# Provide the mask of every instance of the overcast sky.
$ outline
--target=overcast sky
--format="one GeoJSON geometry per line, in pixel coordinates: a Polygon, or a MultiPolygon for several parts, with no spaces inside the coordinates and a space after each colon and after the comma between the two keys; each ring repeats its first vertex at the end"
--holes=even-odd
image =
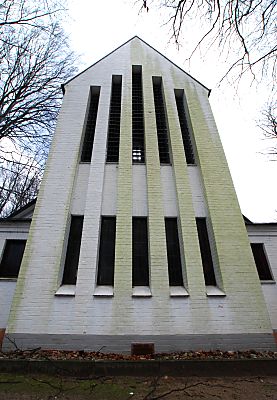
{"type": "Polygon", "coordinates": [[[132,37],[137,35],[166,56],[206,86],[212,90],[210,100],[233,179],[243,214],[255,222],[272,221],[277,221],[277,187],[276,183],[277,169],[277,161],[272,161],[266,153],[272,142],[264,139],[256,124],[258,113],[266,100],[266,94],[261,83],[258,87],[246,78],[240,84],[238,90],[226,82],[218,87],[218,83],[226,67],[223,59],[219,59],[216,49],[206,55],[204,61],[199,53],[192,60],[190,64],[186,61],[192,41],[200,27],[197,20],[186,26],[182,40],[182,45],[179,49],[170,41],[169,26],[162,26],[165,16],[163,12],[150,7],[149,11],[138,14],[140,0],[135,5],[135,0],[115,0],[107,2],[92,0],[68,0],[70,17],[65,26],[70,36],[72,48],[80,55],[80,70],[84,69],[98,60],[132,37]]]}

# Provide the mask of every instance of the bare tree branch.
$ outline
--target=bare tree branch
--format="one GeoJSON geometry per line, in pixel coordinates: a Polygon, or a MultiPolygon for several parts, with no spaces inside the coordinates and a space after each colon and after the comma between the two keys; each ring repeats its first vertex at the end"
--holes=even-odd
{"type": "Polygon", "coordinates": [[[73,55],[66,50],[66,41],[58,25],[54,25],[51,32],[46,34],[41,30],[33,29],[27,33],[23,32],[18,39],[17,33],[9,32],[9,40],[12,44],[2,41],[2,47],[0,55],[1,80],[0,89],[0,111],[1,115],[0,126],[0,140],[5,137],[15,138],[24,145],[24,141],[44,142],[53,130],[60,105],[62,94],[59,85],[73,75],[73,55]]]}
{"type": "Polygon", "coordinates": [[[265,108],[262,112],[260,118],[257,122],[257,124],[263,133],[265,138],[266,139],[270,140],[271,146],[267,149],[266,153],[273,156],[272,161],[277,161],[277,103],[272,100],[265,108]]]}
{"type": "MultiPolygon", "coordinates": [[[[254,65],[263,61],[267,63],[269,68],[273,68],[271,56],[276,56],[276,32],[277,4],[275,0],[226,0],[222,1],[216,0],[164,0],[162,1],[151,1],[152,7],[156,4],[167,9],[169,13],[168,22],[171,26],[172,37],[177,45],[179,43],[184,21],[190,21],[196,18],[204,19],[207,30],[197,42],[192,53],[189,57],[208,39],[217,40],[220,46],[227,46],[232,47],[235,42],[238,46],[238,56],[234,66],[238,63],[243,65],[247,70],[251,70],[254,65]]],[[[151,7],[148,1],[142,0],[142,8],[151,7]]]]}
{"type": "Polygon", "coordinates": [[[21,207],[36,196],[39,185],[61,102],[62,95],[60,86],[76,73],[74,55],[70,50],[65,36],[56,17],[63,8],[54,0],[50,3],[46,0],[39,2],[31,0],[4,0],[0,6],[0,216],[4,217],[21,207]]]}
{"type": "Polygon", "coordinates": [[[262,113],[262,117],[258,123],[258,124],[264,133],[265,137],[275,139],[277,139],[277,110],[276,103],[274,104],[272,103],[268,105],[266,109],[264,109],[262,113]]]}
{"type": "Polygon", "coordinates": [[[31,0],[2,0],[2,4],[0,6],[0,28],[6,26],[22,26],[39,27],[42,29],[47,29],[52,18],[60,14],[64,13],[65,9],[64,5],[65,1],[61,2],[54,0],[40,0],[39,2],[35,2],[31,0]]]}
{"type": "Polygon", "coordinates": [[[1,159],[0,170],[0,215],[3,217],[7,216],[27,204],[36,197],[42,176],[42,168],[37,159],[37,154],[28,157],[25,155],[21,154],[16,157],[12,153],[6,160],[1,159]]]}
{"type": "MultiPolygon", "coordinates": [[[[229,61],[229,65],[219,82],[220,83],[228,77],[232,76],[233,83],[237,86],[244,75],[250,73],[256,82],[260,82],[266,79],[269,84],[269,92],[274,91],[268,95],[272,97],[276,94],[277,40],[277,28],[276,24],[277,18],[277,0],[156,0],[140,0],[141,8],[150,10],[156,7],[166,10],[167,16],[167,22],[171,30],[171,37],[179,47],[183,28],[197,19],[201,21],[205,30],[201,32],[199,38],[192,38],[195,42],[192,52],[187,56],[187,60],[191,60],[192,56],[205,45],[205,49],[209,49],[217,44],[220,55],[224,54],[229,61]]],[[[275,137],[276,130],[272,118],[271,110],[263,114],[263,123],[258,125],[264,130],[272,129],[271,133],[275,137]]]]}

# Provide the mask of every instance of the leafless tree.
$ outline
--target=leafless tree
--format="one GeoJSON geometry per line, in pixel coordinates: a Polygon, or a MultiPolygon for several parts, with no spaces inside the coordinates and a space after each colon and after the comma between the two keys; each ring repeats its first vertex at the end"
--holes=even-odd
{"type": "Polygon", "coordinates": [[[262,112],[261,117],[257,122],[257,124],[261,129],[266,139],[269,139],[273,144],[271,145],[267,151],[267,155],[268,154],[272,156],[272,160],[276,161],[277,159],[277,104],[272,101],[272,102],[268,104],[262,112]]]}
{"type": "Polygon", "coordinates": [[[18,210],[23,206],[35,198],[37,194],[42,175],[42,170],[41,166],[38,162],[37,154],[26,156],[28,155],[18,154],[12,150],[9,154],[9,159],[1,160],[0,171],[0,216],[5,217],[18,210]]]}
{"type": "Polygon", "coordinates": [[[4,178],[0,181],[1,189],[1,200],[0,215],[4,216],[35,196],[34,188],[38,186],[45,160],[47,155],[62,97],[61,84],[68,80],[75,73],[74,62],[74,56],[68,47],[67,40],[54,15],[58,9],[50,9],[47,2],[33,2],[26,0],[5,0],[0,7],[0,168],[4,178]],[[18,203],[15,207],[15,195],[18,199],[18,203]]]}
{"type": "Polygon", "coordinates": [[[50,134],[52,133],[59,108],[62,94],[59,85],[71,76],[73,69],[73,61],[72,54],[65,51],[65,44],[62,32],[58,26],[54,26],[49,34],[36,29],[31,30],[18,36],[10,31],[8,37],[2,39],[2,46],[0,50],[1,83],[0,90],[0,110],[1,114],[0,131],[0,140],[7,137],[13,142],[19,143],[23,146],[31,148],[32,144],[48,144],[50,134]]]}
{"type": "Polygon", "coordinates": [[[56,0],[42,0],[35,2],[31,0],[2,0],[0,7],[0,27],[7,26],[12,26],[16,27],[20,26],[31,27],[39,27],[47,30],[49,23],[49,19],[54,18],[61,12],[65,11],[64,0],[62,3],[56,0]]]}
{"type": "Polygon", "coordinates": [[[208,40],[212,42],[217,42],[221,48],[227,47],[228,51],[237,45],[236,49],[238,56],[232,64],[227,72],[237,67],[241,73],[249,70],[255,73],[254,67],[259,64],[265,70],[270,70],[271,74],[276,74],[276,59],[277,47],[276,34],[277,4],[276,0],[204,0],[142,0],[142,8],[149,10],[150,6],[158,5],[165,8],[168,12],[168,21],[171,25],[172,36],[176,44],[179,44],[180,38],[184,24],[192,21],[196,18],[201,20],[205,24],[206,28],[204,32],[196,42],[192,53],[208,40]]]}
{"type": "MultiPolygon", "coordinates": [[[[171,36],[178,46],[182,40],[182,31],[185,26],[191,26],[192,22],[199,19],[204,30],[199,32],[199,38],[191,38],[194,43],[192,52],[186,56],[189,60],[197,50],[204,47],[208,49],[217,44],[220,54],[224,54],[230,62],[221,80],[232,75],[232,81],[238,83],[244,74],[248,73],[252,74],[252,78],[259,82],[266,80],[270,98],[276,96],[277,38],[277,4],[276,0],[150,0],[140,0],[141,9],[149,12],[156,6],[165,12],[166,23],[170,26],[171,36]]],[[[272,109],[268,109],[265,116],[269,118],[267,128],[273,128],[271,116],[272,109]]]]}

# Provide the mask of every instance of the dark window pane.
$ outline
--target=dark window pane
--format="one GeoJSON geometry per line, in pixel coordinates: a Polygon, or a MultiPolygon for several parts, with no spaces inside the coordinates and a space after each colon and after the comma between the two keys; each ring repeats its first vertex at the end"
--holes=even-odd
{"type": "Polygon", "coordinates": [[[182,136],[184,149],[186,158],[187,164],[195,164],[195,160],[194,156],[192,143],[187,121],[184,104],[184,92],[183,90],[179,91],[175,90],[175,98],[178,112],[179,120],[182,136]]]}
{"type": "Polygon", "coordinates": [[[108,132],[107,153],[107,157],[106,162],[118,162],[119,156],[120,129],[121,107],[122,78],[121,76],[113,76],[112,81],[111,101],[110,106],[110,111],[108,132]]]}
{"type": "Polygon", "coordinates": [[[256,265],[256,266],[260,280],[271,280],[273,279],[271,273],[265,253],[263,243],[251,243],[251,247],[256,265]]]}
{"type": "Polygon", "coordinates": [[[149,273],[148,250],[148,241],[147,218],[145,217],[134,217],[132,222],[132,286],[149,286],[149,273]]]}
{"type": "Polygon", "coordinates": [[[91,87],[90,100],[90,104],[87,121],[85,134],[84,139],[82,152],[81,159],[82,162],[90,162],[91,160],[93,146],[95,130],[97,115],[98,107],[100,92],[100,87],[91,87]]]}
{"type": "Polygon", "coordinates": [[[166,234],[167,252],[168,265],[169,281],[169,286],[183,286],[182,266],[181,261],[180,247],[178,233],[177,218],[166,218],[165,221],[166,234]]]}
{"type": "Polygon", "coordinates": [[[116,220],[116,217],[102,217],[100,239],[100,240],[98,270],[97,285],[114,285],[114,271],[115,249],[116,220]]]}
{"type": "Polygon", "coordinates": [[[18,275],[23,255],[26,243],[26,240],[8,240],[7,239],[0,266],[0,277],[11,278],[16,278],[18,275]]]}
{"type": "Polygon", "coordinates": [[[83,216],[72,216],[68,241],[66,256],[63,277],[62,284],[75,284],[76,282],[78,266],[82,234],[83,222],[83,216]]]}
{"type": "Polygon", "coordinates": [[[143,102],[142,79],[142,70],[141,66],[133,66],[132,69],[132,142],[133,146],[132,155],[132,159],[134,163],[145,163],[144,144],[144,115],[143,102]]]}
{"type": "Polygon", "coordinates": [[[210,246],[207,228],[206,222],[206,218],[196,218],[197,229],[198,233],[200,247],[203,269],[204,273],[205,283],[207,285],[211,285],[216,286],[216,281],[214,271],[213,263],[210,246]]]}
{"type": "Polygon", "coordinates": [[[159,77],[152,77],[153,83],[154,102],[155,106],[156,124],[157,129],[158,143],[160,163],[170,163],[169,151],[168,140],[168,131],[166,117],[166,113],[163,94],[162,85],[162,79],[159,77]]]}

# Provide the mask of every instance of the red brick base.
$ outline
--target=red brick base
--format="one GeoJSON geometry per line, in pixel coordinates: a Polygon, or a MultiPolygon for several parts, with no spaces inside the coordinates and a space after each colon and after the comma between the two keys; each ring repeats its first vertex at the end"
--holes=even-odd
{"type": "Polygon", "coordinates": [[[134,355],[143,355],[154,354],[155,352],[154,347],[154,343],[131,343],[131,354],[134,355]]]}
{"type": "Polygon", "coordinates": [[[0,329],[0,349],[1,351],[2,345],[3,340],[5,333],[5,329],[0,329]]]}
{"type": "Polygon", "coordinates": [[[274,330],[273,335],[275,339],[276,344],[277,346],[277,331],[275,331],[274,330]]]}

